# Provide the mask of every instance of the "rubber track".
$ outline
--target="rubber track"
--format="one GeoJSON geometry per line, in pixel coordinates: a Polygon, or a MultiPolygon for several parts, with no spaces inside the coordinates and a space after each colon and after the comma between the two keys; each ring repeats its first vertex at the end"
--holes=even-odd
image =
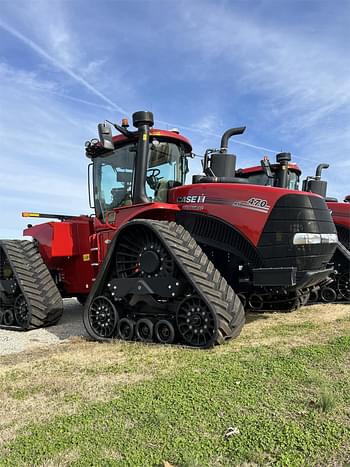
{"type": "MultiPolygon", "coordinates": [[[[63,311],[63,302],[59,291],[51,275],[34,243],[26,240],[0,240],[0,247],[7,257],[19,287],[26,299],[31,317],[30,323],[27,329],[31,329],[49,326],[56,323],[62,315],[63,311]]],[[[10,328],[5,326],[0,327],[8,329],[10,328]]]]}
{"type": "Polygon", "coordinates": [[[163,241],[171,251],[177,261],[181,264],[182,268],[197,291],[211,306],[217,317],[218,323],[218,332],[216,344],[221,344],[226,340],[238,336],[245,322],[245,314],[243,306],[239,298],[211,262],[198,244],[184,228],[174,222],[156,221],[148,221],[142,221],[148,224],[152,230],[155,230],[163,241]]]}

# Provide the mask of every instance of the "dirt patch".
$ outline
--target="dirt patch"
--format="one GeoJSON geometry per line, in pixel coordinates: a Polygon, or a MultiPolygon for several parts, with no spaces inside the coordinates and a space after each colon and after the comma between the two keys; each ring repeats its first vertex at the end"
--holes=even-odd
{"type": "Polygon", "coordinates": [[[58,324],[47,328],[37,329],[25,332],[20,332],[4,330],[0,330],[0,355],[9,355],[29,350],[48,345],[58,344],[70,339],[75,336],[88,336],[83,325],[82,316],[83,307],[74,299],[64,299],[64,312],[62,317],[58,324]]]}

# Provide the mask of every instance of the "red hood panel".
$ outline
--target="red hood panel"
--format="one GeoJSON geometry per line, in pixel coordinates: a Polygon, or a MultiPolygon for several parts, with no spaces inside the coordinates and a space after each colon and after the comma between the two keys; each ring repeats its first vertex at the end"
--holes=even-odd
{"type": "Polygon", "coordinates": [[[262,231],[270,213],[279,198],[287,194],[298,194],[303,197],[306,193],[278,188],[255,185],[215,183],[209,184],[198,184],[183,186],[170,190],[169,195],[169,202],[178,204],[181,210],[186,210],[199,212],[217,217],[233,225],[255,245],[257,245],[262,231]]]}
{"type": "Polygon", "coordinates": [[[350,229],[350,203],[328,202],[327,203],[328,206],[331,211],[333,219],[335,223],[347,228],[350,229]]]}

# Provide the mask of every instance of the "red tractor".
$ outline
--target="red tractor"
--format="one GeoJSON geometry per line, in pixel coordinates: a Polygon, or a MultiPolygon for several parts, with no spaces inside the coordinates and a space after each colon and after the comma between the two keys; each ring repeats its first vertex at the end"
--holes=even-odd
{"type": "Polygon", "coordinates": [[[134,131],[129,131],[127,122],[114,126],[120,134],[113,137],[111,126],[106,123],[99,125],[99,139],[86,142],[86,154],[91,161],[89,178],[94,200],[95,216],[58,216],[30,213],[26,216],[57,217],[61,221],[29,226],[23,233],[34,241],[0,241],[0,294],[1,326],[10,329],[25,329],[52,324],[58,320],[62,311],[61,297],[77,296],[84,304],[84,323],[89,334],[98,341],[118,338],[183,344],[203,348],[218,344],[239,334],[245,319],[242,302],[246,301],[260,309],[292,310],[301,305],[312,288],[327,278],[332,271],[329,263],[335,251],[337,239],[335,227],[324,199],[317,194],[252,184],[236,172],[236,156],[228,152],[229,137],[244,133],[245,127],[228,129],[221,138],[220,150],[207,150],[203,164],[204,175],[194,175],[192,184],[184,185],[192,149],[188,140],[177,132],[153,129],[153,113],[140,111],[133,114],[134,131]]]}
{"type": "MultiPolygon", "coordinates": [[[[309,176],[303,181],[302,188],[303,191],[316,193],[324,197],[331,214],[336,227],[339,241],[332,260],[335,269],[328,279],[313,289],[311,297],[312,301],[321,300],[325,302],[343,301],[350,302],[350,195],[345,198],[344,202],[340,202],[335,198],[326,197],[327,187],[327,182],[320,179],[322,170],[330,166],[327,164],[321,164],[317,167],[315,176],[309,176]]],[[[270,164],[266,156],[261,162],[260,166],[251,167],[238,170],[239,176],[245,178],[248,182],[266,186],[285,187],[298,191],[301,171],[297,164],[288,162],[288,166],[282,165],[278,159],[276,164],[270,164]]]]}

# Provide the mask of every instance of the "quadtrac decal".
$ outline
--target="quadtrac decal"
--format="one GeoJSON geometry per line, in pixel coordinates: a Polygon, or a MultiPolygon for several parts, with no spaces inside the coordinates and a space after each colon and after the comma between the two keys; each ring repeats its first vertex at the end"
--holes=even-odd
{"type": "Polygon", "coordinates": [[[211,198],[207,196],[203,195],[189,195],[185,196],[177,197],[177,203],[195,206],[199,204],[216,204],[237,207],[263,213],[269,213],[270,207],[267,200],[253,197],[246,200],[236,200],[220,198],[211,198]]]}

